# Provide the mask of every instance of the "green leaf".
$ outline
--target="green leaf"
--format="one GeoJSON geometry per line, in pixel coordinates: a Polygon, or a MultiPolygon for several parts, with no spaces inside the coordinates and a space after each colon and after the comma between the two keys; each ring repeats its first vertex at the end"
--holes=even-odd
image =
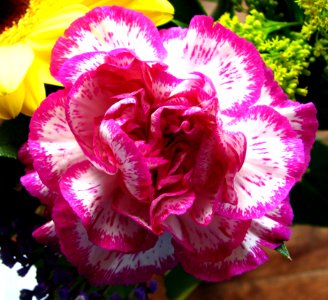
{"type": "Polygon", "coordinates": [[[165,276],[165,283],[167,294],[168,299],[173,300],[182,300],[186,299],[199,284],[201,281],[188,274],[184,272],[183,268],[179,265],[174,269],[172,270],[165,276]]]}
{"type": "Polygon", "coordinates": [[[4,122],[0,127],[0,157],[14,158],[15,160],[17,157],[17,153],[19,148],[27,139],[28,135],[28,131],[30,118],[26,116],[20,115],[15,119],[4,122]]]}
{"type": "MultiPolygon", "coordinates": [[[[0,145],[0,157],[14,158],[15,160],[17,157],[17,150],[14,146],[10,145],[0,145]]],[[[1,144],[1,140],[0,142],[1,144]]]]}
{"type": "Polygon", "coordinates": [[[181,22],[177,20],[173,19],[171,22],[176,25],[183,28],[187,28],[188,26],[188,24],[181,22]]]}
{"type": "Polygon", "coordinates": [[[291,261],[292,260],[286,245],[284,244],[286,243],[282,243],[279,247],[275,248],[276,251],[286,258],[291,261]]]}

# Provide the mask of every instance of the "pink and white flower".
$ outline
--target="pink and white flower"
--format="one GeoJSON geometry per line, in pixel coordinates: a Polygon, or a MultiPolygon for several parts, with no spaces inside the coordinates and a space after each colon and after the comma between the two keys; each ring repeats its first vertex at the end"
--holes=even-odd
{"type": "Polygon", "coordinates": [[[220,281],[255,268],[268,259],[262,247],[275,248],[289,238],[292,213],[288,198],[290,190],[306,170],[317,127],[314,104],[302,104],[288,100],[282,90],[275,82],[271,71],[267,69],[254,46],[206,16],[195,16],[187,29],[173,28],[159,31],[147,18],[139,13],[117,7],[101,7],[93,10],[74,22],[57,42],[53,50],[51,70],[56,79],[64,84],[65,89],[49,95],[32,117],[28,142],[29,156],[22,151],[33,163],[33,168],[22,178],[22,182],[31,194],[40,198],[51,210],[51,220],[34,234],[41,242],[57,240],[64,255],[94,284],[129,284],[148,280],[153,273],[162,274],[179,263],[192,275],[208,281],[220,281]]]}

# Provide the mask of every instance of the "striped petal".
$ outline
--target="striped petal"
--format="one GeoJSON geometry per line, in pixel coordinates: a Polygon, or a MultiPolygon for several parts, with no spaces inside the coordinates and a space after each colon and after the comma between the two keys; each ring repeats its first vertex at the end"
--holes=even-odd
{"type": "Polygon", "coordinates": [[[58,248],[58,241],[55,229],[55,226],[53,221],[50,221],[33,231],[32,235],[36,240],[38,242],[42,244],[44,244],[52,246],[54,248],[58,248]]]}
{"type": "MultiPolygon", "coordinates": [[[[254,269],[261,265],[268,260],[268,256],[263,249],[263,247],[275,248],[280,245],[283,241],[288,240],[290,233],[289,227],[291,223],[293,214],[287,197],[281,204],[261,218],[252,220],[251,226],[239,246],[235,248],[229,256],[219,261],[215,261],[203,259],[196,255],[192,256],[187,259],[182,260],[182,264],[185,270],[196,277],[203,280],[216,282],[230,279],[232,277],[254,269]]],[[[188,256],[182,255],[183,258],[188,256]]]]}
{"type": "Polygon", "coordinates": [[[222,198],[222,190],[224,187],[225,174],[227,171],[227,164],[228,158],[225,153],[223,145],[219,143],[218,139],[213,135],[206,136],[205,134],[200,144],[200,149],[197,155],[193,172],[193,182],[192,182],[196,196],[193,205],[189,211],[190,215],[195,222],[200,225],[207,226],[211,221],[217,205],[217,200],[222,198]]]}
{"type": "Polygon", "coordinates": [[[107,52],[90,52],[88,53],[84,53],[77,55],[65,60],[56,77],[58,81],[60,81],[63,85],[68,86],[76,82],[79,77],[83,74],[90,71],[95,70],[99,66],[105,63],[106,59],[106,56],[108,56],[107,52]]]}
{"type": "Polygon", "coordinates": [[[161,235],[154,246],[146,250],[134,253],[127,254],[115,251],[109,251],[101,248],[93,244],[89,241],[87,233],[84,227],[65,201],[56,203],[53,215],[57,233],[61,244],[61,250],[70,262],[77,267],[81,275],[87,277],[91,284],[97,285],[106,284],[132,284],[149,281],[153,274],[162,274],[176,265],[174,250],[171,240],[171,236],[168,234],[161,235]]]}
{"type": "Polygon", "coordinates": [[[52,56],[51,71],[56,79],[58,72],[65,61],[70,58],[77,55],[89,52],[109,52],[115,49],[125,49],[131,52],[139,59],[143,61],[158,61],[167,54],[161,43],[157,29],[154,24],[150,20],[140,13],[119,7],[104,7],[106,6],[93,9],[83,17],[76,20],[65,32],[65,37],[59,38],[53,49],[52,56]]]}
{"type": "Polygon", "coordinates": [[[52,192],[48,187],[44,185],[42,181],[41,181],[38,173],[34,171],[35,172],[30,172],[20,178],[20,180],[22,184],[29,193],[34,197],[39,198],[40,202],[48,206],[48,207],[52,207],[54,202],[56,198],[56,193],[52,192]]]}
{"type": "Polygon", "coordinates": [[[76,82],[77,80],[83,73],[97,69],[97,67],[105,63],[107,63],[119,67],[125,67],[131,64],[135,57],[130,53],[123,50],[120,51],[114,50],[110,52],[93,52],[83,53],[66,60],[61,68],[58,73],[57,78],[62,83],[66,86],[68,86],[72,83],[76,82]]]}
{"type": "Polygon", "coordinates": [[[283,241],[289,240],[291,233],[291,226],[293,218],[293,213],[292,208],[289,202],[289,197],[287,197],[274,209],[262,217],[257,219],[253,219],[250,231],[254,234],[260,238],[260,243],[261,245],[269,248],[274,249],[281,245],[283,241]]]}
{"type": "Polygon", "coordinates": [[[104,88],[100,94],[99,91],[99,84],[95,77],[95,72],[89,72],[82,75],[69,93],[66,108],[66,114],[67,120],[74,135],[76,140],[83,150],[85,154],[94,165],[98,165],[100,169],[112,174],[116,173],[115,168],[105,164],[94,155],[94,135],[97,130],[95,120],[102,118],[111,103],[106,100],[113,96],[111,92],[104,88]]]}
{"type": "Polygon", "coordinates": [[[30,123],[29,145],[30,151],[34,161],[34,166],[44,184],[53,190],[58,187],[59,178],[70,165],[85,159],[84,155],[76,141],[66,121],[64,106],[65,100],[65,92],[61,90],[48,96],[42,103],[38,110],[34,114],[30,123]]]}
{"type": "Polygon", "coordinates": [[[152,181],[151,174],[148,168],[147,163],[133,141],[128,136],[115,121],[110,119],[108,120],[103,120],[100,126],[100,134],[102,141],[102,143],[107,145],[112,153],[118,167],[120,169],[125,186],[132,195],[137,199],[141,201],[145,201],[149,200],[152,193],[152,181]]]}
{"type": "Polygon", "coordinates": [[[71,129],[74,134],[76,139],[82,148],[86,156],[100,169],[110,174],[117,172],[116,167],[106,159],[100,155],[96,155],[95,150],[99,148],[99,140],[97,134],[100,121],[104,116],[109,108],[119,100],[113,96],[122,95],[128,96],[129,93],[133,93],[141,88],[138,82],[141,72],[139,62],[127,67],[117,67],[107,64],[100,66],[97,70],[84,73],[76,82],[69,93],[66,108],[66,116],[71,129]],[[122,85],[122,82],[129,83],[122,85]]]}
{"type": "Polygon", "coordinates": [[[160,234],[162,234],[166,226],[163,226],[163,222],[172,215],[180,215],[185,214],[187,210],[191,207],[194,201],[195,197],[194,193],[190,191],[175,191],[164,193],[152,201],[150,210],[152,226],[153,229],[160,234]]]}
{"type": "Polygon", "coordinates": [[[218,23],[214,24],[212,18],[204,16],[195,16],[190,23],[187,33],[183,30],[179,33],[175,28],[171,33],[170,29],[162,32],[163,43],[169,55],[163,60],[169,67],[167,71],[179,78],[188,78],[192,72],[199,72],[205,75],[211,79],[216,89],[221,109],[226,113],[230,113],[245,109],[256,101],[259,96],[263,82],[263,65],[259,53],[253,45],[235,34],[218,23]]]}
{"type": "Polygon", "coordinates": [[[245,160],[241,168],[237,173],[230,191],[233,195],[234,192],[238,203],[221,203],[219,210],[225,216],[231,216],[235,218],[245,219],[256,218],[262,216],[267,212],[278,205],[288,194],[303,170],[304,163],[303,150],[303,146],[290,125],[288,119],[282,116],[273,109],[265,106],[257,106],[248,110],[247,114],[227,125],[226,129],[232,133],[242,131],[246,138],[247,146],[245,160]]]}
{"type": "Polygon", "coordinates": [[[212,260],[208,261],[199,258],[195,255],[187,260],[182,261],[182,265],[185,271],[199,279],[211,282],[217,282],[227,280],[234,276],[238,275],[256,268],[268,260],[267,254],[258,245],[259,238],[252,233],[248,232],[240,246],[234,249],[230,255],[226,259],[213,262],[212,260]]]}
{"type": "Polygon", "coordinates": [[[315,135],[318,128],[318,122],[316,118],[316,109],[313,103],[302,104],[295,101],[288,100],[282,89],[273,78],[273,73],[270,69],[266,69],[264,84],[262,88],[261,95],[256,104],[259,105],[268,105],[274,108],[275,110],[288,119],[292,127],[296,132],[298,137],[302,140],[305,154],[304,173],[310,160],[310,154],[312,146],[315,140],[315,135]]]}
{"type": "Polygon", "coordinates": [[[163,67],[161,66],[156,66],[156,65],[152,67],[151,72],[151,88],[150,86],[151,93],[156,101],[159,105],[170,98],[172,91],[180,84],[182,80],[177,78],[169,73],[163,71],[163,67]]]}
{"type": "Polygon", "coordinates": [[[62,176],[60,183],[61,193],[79,218],[87,231],[89,240],[96,245],[105,249],[125,252],[138,251],[149,246],[149,243],[153,243],[153,239],[150,239],[148,232],[143,228],[132,220],[115,212],[111,207],[114,192],[118,187],[118,180],[117,176],[111,176],[99,171],[95,168],[87,161],[75,165],[68,169],[66,173],[62,176]],[[140,243],[141,239],[145,243],[140,243]]]}
{"type": "Polygon", "coordinates": [[[147,203],[138,201],[128,193],[123,192],[121,189],[117,189],[113,197],[112,207],[116,212],[133,220],[138,224],[142,226],[150,231],[153,231],[150,224],[150,203],[147,203]]]}
{"type": "Polygon", "coordinates": [[[249,227],[251,221],[234,220],[225,218],[224,217],[214,216],[208,226],[202,226],[195,223],[187,214],[180,216],[175,216],[171,215],[165,222],[167,229],[174,237],[176,242],[177,256],[183,265],[186,264],[191,264],[193,257],[197,257],[197,260],[211,261],[215,262],[229,256],[236,247],[242,242],[249,227]]]}

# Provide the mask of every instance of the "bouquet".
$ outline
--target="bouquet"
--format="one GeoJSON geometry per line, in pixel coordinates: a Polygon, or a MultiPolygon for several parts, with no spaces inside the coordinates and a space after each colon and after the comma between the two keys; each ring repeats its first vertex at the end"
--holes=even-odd
{"type": "Polygon", "coordinates": [[[257,268],[269,259],[265,249],[274,249],[289,258],[286,242],[292,233],[292,225],[298,223],[326,225],[327,203],[323,188],[327,172],[327,147],[322,141],[326,127],[327,62],[328,58],[327,5],[323,0],[309,1],[214,1],[214,11],[205,10],[202,1],[72,1],[31,1],[6,10],[0,38],[1,65],[0,150],[3,174],[3,206],[0,218],[1,259],[10,268],[17,262],[23,266],[18,273],[23,277],[33,265],[37,270],[37,286],[32,290],[21,290],[22,299],[152,299],[160,282],[170,299],[184,299],[201,281],[220,282],[257,268]]]}

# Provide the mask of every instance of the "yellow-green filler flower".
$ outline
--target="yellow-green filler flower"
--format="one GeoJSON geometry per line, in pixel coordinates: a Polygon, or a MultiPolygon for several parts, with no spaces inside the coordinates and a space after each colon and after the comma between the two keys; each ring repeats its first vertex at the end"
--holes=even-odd
{"type": "Polygon", "coordinates": [[[15,117],[20,113],[31,115],[45,97],[44,83],[56,84],[49,71],[49,66],[51,50],[55,42],[73,20],[83,15],[89,10],[97,6],[108,5],[117,5],[140,11],[152,19],[156,25],[161,25],[169,21],[173,18],[174,9],[168,1],[164,0],[80,0],[12,0],[0,5],[0,119],[10,119],[15,117]]]}

